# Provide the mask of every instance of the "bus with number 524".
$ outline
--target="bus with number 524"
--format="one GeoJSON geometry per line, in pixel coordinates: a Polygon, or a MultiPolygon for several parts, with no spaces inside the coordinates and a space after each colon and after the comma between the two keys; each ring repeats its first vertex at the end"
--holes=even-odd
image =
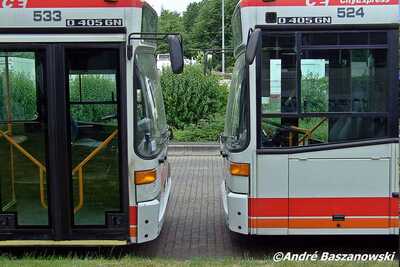
{"type": "Polygon", "coordinates": [[[247,235],[399,235],[399,122],[398,118],[399,12],[399,0],[343,1],[339,0],[243,0],[238,3],[232,20],[236,62],[228,104],[225,131],[221,138],[221,153],[225,160],[225,177],[222,189],[226,221],[231,231],[247,235]]]}

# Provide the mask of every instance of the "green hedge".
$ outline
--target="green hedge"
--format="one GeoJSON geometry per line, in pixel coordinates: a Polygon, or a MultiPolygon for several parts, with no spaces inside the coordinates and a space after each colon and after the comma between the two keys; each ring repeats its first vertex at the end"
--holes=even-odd
{"type": "MultiPolygon", "coordinates": [[[[22,73],[14,73],[10,72],[10,86],[13,88],[18,88],[18,90],[11,90],[11,102],[12,116],[14,120],[31,120],[35,118],[37,112],[36,103],[37,99],[36,92],[36,87],[34,81],[32,80],[26,75],[22,73]]],[[[7,99],[3,96],[7,96],[7,92],[5,92],[3,77],[4,77],[4,73],[0,73],[0,121],[7,121],[7,99]]]]}
{"type": "Polygon", "coordinates": [[[223,132],[224,128],[225,117],[225,113],[219,113],[221,114],[216,114],[212,117],[206,120],[202,120],[196,125],[192,124],[187,126],[182,130],[174,130],[174,141],[179,142],[214,142],[218,141],[219,135],[223,132]]]}
{"type": "Polygon", "coordinates": [[[179,129],[183,129],[191,125],[196,125],[202,121],[208,120],[217,114],[225,111],[227,96],[227,87],[219,84],[219,78],[214,75],[204,76],[202,66],[190,66],[186,67],[184,73],[180,75],[175,75],[168,69],[164,70],[161,77],[161,84],[163,91],[167,115],[168,124],[174,128],[179,129]]]}
{"type": "MultiPolygon", "coordinates": [[[[35,81],[26,74],[19,72],[10,72],[10,81],[12,100],[11,98],[12,115],[14,120],[34,120],[37,113],[37,93],[35,81]]],[[[114,93],[115,101],[117,97],[115,93],[116,89],[115,80],[107,78],[101,75],[83,75],[82,80],[82,94],[83,100],[111,101],[114,93]]],[[[103,117],[110,115],[117,114],[116,105],[71,105],[71,111],[72,115],[75,120],[91,122],[102,122],[103,117]]],[[[8,92],[4,92],[3,81],[0,81],[0,121],[7,121],[6,105],[7,105],[5,96],[8,92]]],[[[70,79],[70,95],[71,101],[79,101],[80,96],[79,85],[79,80],[77,79],[70,79]]],[[[0,78],[4,76],[0,72],[0,78]]]]}

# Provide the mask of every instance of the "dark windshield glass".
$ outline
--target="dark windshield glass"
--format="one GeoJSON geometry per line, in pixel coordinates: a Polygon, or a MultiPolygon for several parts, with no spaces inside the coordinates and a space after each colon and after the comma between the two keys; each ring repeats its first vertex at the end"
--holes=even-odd
{"type": "Polygon", "coordinates": [[[385,138],[395,134],[389,132],[390,81],[389,60],[387,37],[387,32],[363,32],[361,33],[288,33],[266,34],[263,39],[261,58],[261,103],[262,118],[261,123],[262,147],[293,147],[385,138]],[[297,42],[297,38],[301,38],[301,42],[297,42]]]}

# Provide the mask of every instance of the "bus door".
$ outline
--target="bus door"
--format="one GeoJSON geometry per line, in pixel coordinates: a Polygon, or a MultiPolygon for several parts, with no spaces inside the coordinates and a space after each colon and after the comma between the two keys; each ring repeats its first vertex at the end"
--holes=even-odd
{"type": "Polygon", "coordinates": [[[123,145],[126,128],[124,118],[125,110],[122,99],[125,95],[124,86],[124,70],[125,54],[123,45],[79,45],[75,44],[61,45],[44,44],[32,46],[24,45],[0,45],[0,236],[0,240],[42,239],[47,240],[86,240],[111,239],[126,240],[128,235],[127,182],[121,178],[126,176],[126,149],[123,145]]]}

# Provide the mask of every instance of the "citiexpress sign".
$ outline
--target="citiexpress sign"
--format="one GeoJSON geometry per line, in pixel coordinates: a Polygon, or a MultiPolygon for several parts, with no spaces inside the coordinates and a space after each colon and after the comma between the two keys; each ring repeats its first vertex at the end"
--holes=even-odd
{"type": "Polygon", "coordinates": [[[28,2],[28,0],[0,0],[0,8],[25,8],[27,6],[28,2]]]}

